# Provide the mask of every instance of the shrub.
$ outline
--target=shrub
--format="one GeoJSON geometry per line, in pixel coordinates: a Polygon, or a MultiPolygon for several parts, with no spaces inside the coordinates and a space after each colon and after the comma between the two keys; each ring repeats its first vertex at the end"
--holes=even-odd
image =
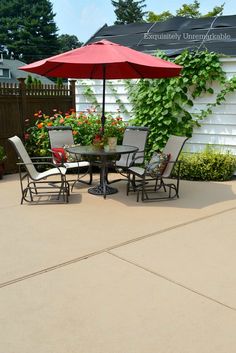
{"type": "Polygon", "coordinates": [[[181,165],[180,178],[190,180],[215,181],[219,181],[230,180],[236,168],[236,157],[228,152],[229,153],[222,153],[211,148],[207,147],[203,152],[197,153],[182,153],[179,159],[181,161],[181,165]]]}
{"type": "MultiPolygon", "coordinates": [[[[101,115],[90,109],[85,113],[76,114],[74,110],[71,109],[69,113],[64,114],[55,110],[51,116],[45,114],[41,111],[34,114],[35,122],[33,126],[27,128],[25,135],[25,145],[28,151],[31,156],[43,156],[50,155],[49,151],[50,146],[47,126],[71,126],[75,144],[88,145],[92,143],[95,136],[101,134],[101,115]]],[[[105,130],[105,134],[115,127],[118,143],[121,143],[126,124],[119,115],[114,117],[107,113],[106,117],[105,130]]],[[[27,118],[26,123],[29,122],[27,118]]]]}

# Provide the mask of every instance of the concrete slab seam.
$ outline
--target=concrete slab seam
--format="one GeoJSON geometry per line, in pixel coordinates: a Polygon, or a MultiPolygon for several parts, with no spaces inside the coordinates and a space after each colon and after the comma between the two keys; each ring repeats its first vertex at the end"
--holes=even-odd
{"type": "Polygon", "coordinates": [[[144,235],[138,237],[106,248],[93,252],[87,254],[77,258],[72,259],[56,265],[28,274],[16,278],[5,282],[0,283],[0,288],[14,284],[31,278],[52,271],[56,270],[61,268],[75,263],[103,253],[108,252],[115,249],[149,238],[153,236],[160,235],[169,231],[183,227],[217,216],[231,211],[236,209],[236,207],[232,207],[232,208],[214,213],[209,215],[205,216],[186,222],[169,227],[161,230],[144,235]]]}
{"type": "Polygon", "coordinates": [[[175,285],[179,286],[184,289],[205,298],[206,299],[232,310],[236,311],[236,308],[233,307],[226,304],[211,297],[206,295],[203,293],[199,292],[196,290],[186,286],[181,283],[170,278],[152,270],[146,267],[140,265],[136,263],[111,252],[112,251],[108,251],[107,253],[117,258],[118,259],[123,261],[138,268],[150,273],[167,281],[175,285]]]}

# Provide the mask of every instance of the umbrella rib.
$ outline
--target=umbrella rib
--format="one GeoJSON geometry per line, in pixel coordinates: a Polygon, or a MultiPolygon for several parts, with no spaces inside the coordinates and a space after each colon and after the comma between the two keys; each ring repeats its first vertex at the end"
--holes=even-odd
{"type": "Polygon", "coordinates": [[[133,70],[140,75],[140,78],[144,78],[144,76],[139,72],[140,71],[136,69],[132,63],[128,62],[126,62],[130,65],[128,66],[131,66],[132,70],[133,70]]]}
{"type": "Polygon", "coordinates": [[[92,79],[93,79],[93,75],[96,69],[96,64],[94,64],[91,71],[91,74],[89,78],[92,79]]]}
{"type": "Polygon", "coordinates": [[[59,67],[63,65],[63,63],[58,63],[56,66],[44,72],[43,75],[45,75],[45,76],[53,70],[53,71],[59,67]]]}

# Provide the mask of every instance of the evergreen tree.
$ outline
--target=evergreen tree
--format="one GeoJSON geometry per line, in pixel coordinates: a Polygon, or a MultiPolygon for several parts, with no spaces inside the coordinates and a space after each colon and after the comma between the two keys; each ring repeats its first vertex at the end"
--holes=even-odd
{"type": "Polygon", "coordinates": [[[140,22],[144,22],[143,16],[147,13],[142,10],[146,7],[146,4],[144,4],[145,0],[140,0],[136,1],[132,0],[111,0],[112,4],[115,8],[114,12],[115,12],[117,20],[116,19],[115,24],[124,24],[140,22]]]}
{"type": "Polygon", "coordinates": [[[0,0],[0,43],[8,48],[9,53],[13,53],[14,58],[20,58],[27,63],[42,59],[55,54],[58,53],[57,28],[54,19],[55,15],[52,10],[52,3],[48,0],[0,0]]]}

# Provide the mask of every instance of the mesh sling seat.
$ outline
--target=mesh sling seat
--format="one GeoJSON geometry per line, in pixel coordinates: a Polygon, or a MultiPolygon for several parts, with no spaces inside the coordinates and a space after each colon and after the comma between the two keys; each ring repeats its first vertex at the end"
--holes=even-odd
{"type": "Polygon", "coordinates": [[[74,141],[73,137],[72,128],[69,126],[50,126],[47,127],[53,159],[54,165],[60,165],[60,164],[66,168],[66,170],[73,169],[77,168],[77,176],[76,180],[73,180],[72,189],[77,181],[90,185],[92,182],[92,167],[89,161],[80,161],[78,156],[74,155],[72,160],[72,156],[67,157],[64,147],[74,145],[74,141]],[[82,180],[80,179],[89,173],[89,181],[82,180]],[[80,168],[86,168],[86,172],[80,175],[80,168]]]}
{"type": "Polygon", "coordinates": [[[116,182],[122,180],[127,180],[128,176],[128,170],[130,166],[136,165],[140,165],[144,163],[145,152],[145,148],[149,131],[149,127],[139,126],[128,126],[125,130],[123,138],[122,145],[134,146],[138,148],[138,152],[131,154],[123,154],[115,163],[115,170],[120,174],[126,178],[124,179],[119,178],[109,182],[110,183],[116,182]]]}
{"type": "Polygon", "coordinates": [[[180,168],[181,164],[178,158],[185,143],[188,138],[184,136],[179,136],[171,135],[168,140],[161,154],[154,153],[150,161],[144,168],[133,166],[128,169],[127,196],[130,191],[137,191],[137,200],[138,202],[141,195],[141,201],[155,201],[172,199],[176,197],[179,198],[180,168]],[[175,171],[175,176],[172,175],[174,166],[176,166],[175,171]]]}
{"type": "Polygon", "coordinates": [[[22,196],[21,199],[21,205],[24,201],[28,202],[32,202],[38,200],[44,196],[56,196],[56,201],[61,199],[65,202],[68,202],[69,190],[69,185],[66,179],[66,167],[55,167],[50,158],[50,161],[42,162],[43,159],[46,160],[46,158],[37,158],[37,161],[33,161],[29,156],[21,140],[18,136],[14,136],[8,139],[13,146],[17,154],[20,161],[18,164],[19,168],[20,182],[22,196]],[[40,172],[36,169],[35,165],[42,167],[47,170],[40,172]],[[49,165],[54,167],[50,169],[46,169],[49,165]]]}

